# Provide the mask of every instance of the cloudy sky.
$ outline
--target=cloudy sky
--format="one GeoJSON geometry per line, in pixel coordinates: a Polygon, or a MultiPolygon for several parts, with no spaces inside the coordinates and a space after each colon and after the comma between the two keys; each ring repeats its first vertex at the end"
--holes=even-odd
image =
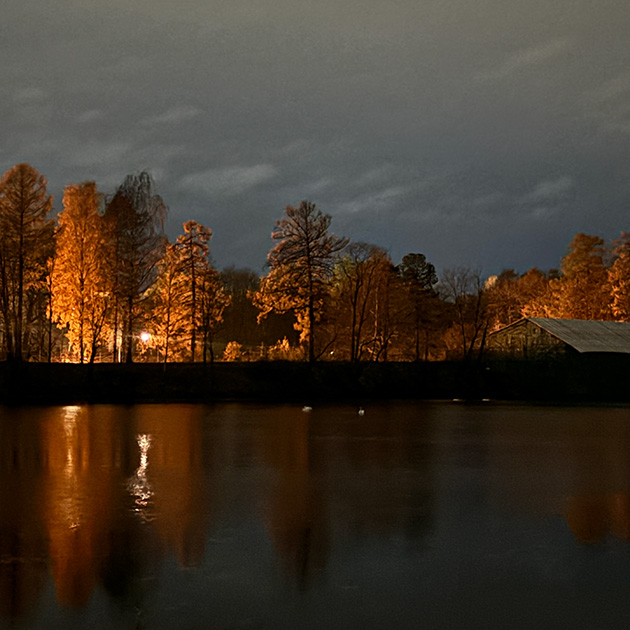
{"type": "Polygon", "coordinates": [[[91,179],[110,194],[128,173],[148,169],[170,210],[168,232],[175,238],[184,220],[195,219],[213,228],[212,254],[218,266],[245,266],[261,270],[271,243],[270,232],[286,206],[307,198],[332,217],[333,232],[386,247],[396,263],[407,252],[423,252],[439,269],[467,263],[490,275],[504,268],[556,267],[574,233],[582,231],[612,238],[630,227],[630,3],[619,0],[259,0],[4,0],[0,30],[0,171],[26,160],[46,176],[58,210],[64,185],[91,179]]]}

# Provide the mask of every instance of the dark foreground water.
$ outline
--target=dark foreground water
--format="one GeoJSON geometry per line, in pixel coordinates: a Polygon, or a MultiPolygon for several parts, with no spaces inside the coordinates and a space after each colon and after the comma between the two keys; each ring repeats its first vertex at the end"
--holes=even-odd
{"type": "Polygon", "coordinates": [[[299,407],[226,405],[208,407],[175,405],[60,407],[0,411],[0,628],[112,628],[177,629],[338,628],[489,629],[628,628],[630,613],[630,409],[450,404],[392,404],[367,407],[364,417],[350,406],[326,406],[305,414],[299,407]]]}

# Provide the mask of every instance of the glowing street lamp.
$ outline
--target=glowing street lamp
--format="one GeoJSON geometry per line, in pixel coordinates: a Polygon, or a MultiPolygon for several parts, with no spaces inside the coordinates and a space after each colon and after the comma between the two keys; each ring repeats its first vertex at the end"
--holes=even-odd
{"type": "Polygon", "coordinates": [[[150,333],[146,331],[142,331],[140,334],[140,339],[143,343],[147,343],[150,339],[151,337],[150,333]]]}

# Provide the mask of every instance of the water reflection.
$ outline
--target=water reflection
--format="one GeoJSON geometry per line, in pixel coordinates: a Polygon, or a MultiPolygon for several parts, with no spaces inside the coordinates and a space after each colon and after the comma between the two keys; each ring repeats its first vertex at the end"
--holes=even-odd
{"type": "Polygon", "coordinates": [[[69,407],[39,410],[7,410],[0,422],[0,469],[2,476],[0,493],[0,613],[7,618],[20,618],[41,595],[48,571],[52,577],[58,602],[63,606],[78,608],[86,605],[98,586],[104,586],[124,599],[134,579],[134,566],[146,575],[155,560],[172,551],[182,564],[189,564],[202,556],[205,526],[199,514],[205,512],[201,450],[200,409],[180,407],[174,419],[158,407],[131,411],[105,407],[69,407]],[[142,527],[133,524],[133,515],[142,515],[142,527]],[[151,561],[137,560],[150,550],[151,561]]]}
{"type": "Polygon", "coordinates": [[[48,545],[50,565],[58,600],[62,605],[78,607],[87,602],[99,580],[99,576],[108,553],[111,510],[116,484],[120,477],[120,471],[115,468],[117,444],[114,435],[117,423],[112,414],[103,414],[92,408],[70,407],[44,416],[39,426],[43,465],[41,476],[41,498],[39,503],[48,545]]]}
{"type": "MultiPolygon", "coordinates": [[[[455,580],[459,588],[492,558],[523,555],[522,563],[533,561],[525,542],[536,527],[538,549],[561,531],[578,551],[581,543],[605,544],[608,539],[630,541],[630,425],[625,410],[546,410],[544,418],[528,408],[465,408],[460,406],[384,405],[359,417],[354,409],[324,406],[304,415],[299,407],[145,405],[132,407],[94,406],[1,411],[0,425],[0,619],[46,619],[46,584],[53,584],[60,616],[65,609],[103,614],[103,594],[126,622],[121,627],[133,628],[155,609],[151,627],[168,628],[175,622],[165,612],[206,606],[203,613],[224,628],[244,623],[234,602],[237,593],[265,613],[287,588],[302,597],[342,592],[344,597],[356,597],[357,614],[377,579],[388,596],[379,604],[386,607],[412,584],[414,593],[426,593],[426,606],[455,580]],[[553,529],[559,521],[566,531],[553,529]]],[[[423,607],[411,600],[399,610],[419,616],[423,607]]]]}
{"type": "Polygon", "coordinates": [[[135,512],[146,522],[152,520],[152,516],[148,512],[149,502],[153,494],[150,484],[147,477],[148,461],[148,453],[152,439],[150,434],[141,434],[137,436],[137,441],[140,453],[140,460],[139,465],[134,474],[129,480],[127,484],[129,491],[134,498],[135,506],[135,512]]]}
{"type": "Polygon", "coordinates": [[[137,432],[140,451],[140,466],[136,473],[144,476],[144,490],[149,496],[151,531],[156,537],[165,553],[174,553],[181,566],[194,566],[203,558],[206,526],[206,517],[210,511],[205,485],[203,460],[202,407],[188,406],[169,407],[165,406],[144,406],[134,409],[134,427],[137,432]]]}
{"type": "Polygon", "coordinates": [[[47,549],[38,506],[41,454],[37,440],[32,437],[36,435],[37,424],[26,411],[14,411],[10,421],[0,422],[0,618],[16,619],[35,609],[37,601],[43,592],[47,577],[47,549]],[[32,500],[23,500],[30,496],[32,500]]]}
{"type": "Polygon", "coordinates": [[[270,430],[264,434],[261,446],[265,464],[276,472],[276,479],[270,488],[264,504],[266,526],[274,547],[288,578],[301,589],[306,589],[314,576],[323,570],[328,552],[328,526],[321,486],[314,481],[317,471],[314,463],[309,428],[310,413],[297,416],[292,414],[276,416],[269,425],[270,430]]]}

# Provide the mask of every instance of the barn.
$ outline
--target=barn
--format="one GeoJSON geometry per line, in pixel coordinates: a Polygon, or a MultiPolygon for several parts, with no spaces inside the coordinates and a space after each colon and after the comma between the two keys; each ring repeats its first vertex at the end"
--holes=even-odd
{"type": "Polygon", "coordinates": [[[486,342],[486,354],[492,357],[523,359],[561,358],[570,355],[595,354],[616,355],[630,355],[630,323],[621,322],[541,318],[524,318],[488,335],[486,342]]]}

